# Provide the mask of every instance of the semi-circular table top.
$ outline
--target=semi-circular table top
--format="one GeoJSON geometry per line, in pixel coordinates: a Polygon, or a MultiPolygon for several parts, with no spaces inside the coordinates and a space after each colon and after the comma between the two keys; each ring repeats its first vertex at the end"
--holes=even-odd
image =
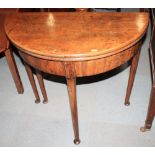
{"type": "Polygon", "coordinates": [[[137,12],[127,13],[123,12],[119,13],[112,12],[114,13],[78,12],[56,12],[52,13],[17,13],[9,15],[6,19],[5,24],[5,30],[7,35],[11,42],[21,50],[31,55],[47,59],[55,60],[70,61],[85,60],[89,60],[107,56],[115,54],[130,47],[140,40],[143,36],[147,28],[149,21],[149,17],[148,13],[137,12]]]}

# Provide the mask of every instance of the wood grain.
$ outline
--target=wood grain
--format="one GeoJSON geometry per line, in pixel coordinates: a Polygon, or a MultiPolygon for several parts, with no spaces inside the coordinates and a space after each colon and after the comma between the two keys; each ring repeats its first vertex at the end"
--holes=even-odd
{"type": "Polygon", "coordinates": [[[148,13],[112,13],[78,12],[62,12],[58,13],[19,13],[15,15],[9,15],[5,23],[5,29],[7,34],[9,38],[18,48],[27,53],[38,57],[53,60],[70,61],[87,60],[104,57],[110,55],[118,53],[124,49],[128,48],[134,44],[141,39],[145,32],[148,25],[148,13]]]}
{"type": "MultiPolygon", "coordinates": [[[[99,74],[113,69],[123,64],[132,58],[135,54],[140,45],[139,41],[138,43],[128,49],[124,50],[121,52],[117,54],[101,58],[93,60],[79,61],[74,61],[72,62],[74,66],[75,70],[76,77],[89,76],[99,74]]],[[[63,76],[66,76],[64,68],[64,61],[54,61],[33,57],[30,55],[26,53],[22,52],[20,52],[21,57],[28,63],[35,68],[37,68],[37,69],[45,72],[51,74],[63,76]]]]}

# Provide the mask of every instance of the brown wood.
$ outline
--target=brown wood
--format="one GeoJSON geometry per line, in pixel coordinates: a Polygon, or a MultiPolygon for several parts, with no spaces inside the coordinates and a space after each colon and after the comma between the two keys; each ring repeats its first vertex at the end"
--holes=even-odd
{"type": "Polygon", "coordinates": [[[0,53],[3,52],[9,48],[9,42],[6,36],[4,28],[4,23],[5,17],[9,14],[11,14],[17,12],[18,9],[14,8],[15,9],[11,8],[7,8],[3,9],[5,8],[0,8],[0,53]]]}
{"type": "Polygon", "coordinates": [[[13,56],[13,55],[9,41],[6,36],[4,28],[4,22],[7,15],[12,14],[16,12],[22,12],[39,11],[39,10],[31,8],[32,9],[26,8],[19,9],[17,8],[0,8],[0,53],[5,53],[5,54],[9,67],[10,70],[16,86],[18,93],[21,94],[25,91],[24,90],[20,77],[15,60],[13,56]]]}
{"type": "Polygon", "coordinates": [[[27,64],[25,62],[25,67],[29,80],[33,90],[35,97],[36,98],[35,103],[40,103],[40,99],[39,95],[35,81],[31,67],[27,64]]]}
{"type": "Polygon", "coordinates": [[[0,8],[0,53],[5,53],[6,59],[9,66],[9,68],[11,73],[16,86],[18,93],[21,94],[25,91],[24,90],[20,77],[14,57],[12,51],[10,47],[9,42],[6,36],[4,28],[4,22],[6,15],[14,13],[18,10],[16,9],[6,9],[8,8],[4,9],[0,8]]]}
{"type": "Polygon", "coordinates": [[[151,129],[153,120],[154,120],[155,114],[155,85],[153,85],[151,90],[150,97],[150,103],[149,104],[148,111],[145,123],[144,127],[142,127],[139,129],[143,132],[147,131],[151,129]]]}
{"type": "Polygon", "coordinates": [[[45,105],[48,101],[47,93],[46,92],[43,80],[42,73],[40,71],[36,71],[36,75],[38,80],[41,91],[43,95],[44,100],[43,101],[43,102],[45,105]]]}
{"type": "Polygon", "coordinates": [[[4,28],[4,24],[5,16],[7,16],[3,13],[4,14],[0,13],[0,53],[3,52],[8,49],[8,44],[9,44],[5,34],[4,28]]]}
{"type": "Polygon", "coordinates": [[[154,24],[155,20],[154,21],[155,17],[155,9],[149,9],[150,16],[151,30],[151,37],[149,47],[149,54],[150,62],[151,76],[152,83],[154,83],[155,77],[155,43],[154,45],[155,41],[155,32],[154,27],[155,29],[155,22],[154,24]]]}
{"type": "Polygon", "coordinates": [[[21,94],[24,92],[24,88],[23,87],[19,74],[15,61],[13,54],[10,50],[11,49],[7,49],[5,52],[6,59],[11,73],[15,84],[17,89],[18,93],[21,94]]]}
{"type": "Polygon", "coordinates": [[[149,49],[150,59],[151,70],[152,80],[152,86],[150,95],[150,99],[149,103],[148,110],[145,123],[144,127],[142,127],[139,129],[143,132],[147,131],[151,129],[152,125],[155,115],[155,9],[150,9],[150,13],[151,25],[151,36],[149,49]]]}
{"type": "Polygon", "coordinates": [[[66,61],[76,61],[96,59],[105,57],[113,55],[119,53],[124,50],[127,49],[139,41],[144,34],[147,28],[148,22],[148,13],[113,13],[79,12],[65,12],[61,13],[21,13],[9,15],[6,21],[5,27],[7,28],[6,32],[8,36],[14,45],[26,53],[38,57],[51,60],[66,61]],[[127,26],[121,26],[123,25],[129,25],[127,26]]]}
{"type": "Polygon", "coordinates": [[[65,76],[67,81],[73,125],[75,140],[73,141],[77,144],[80,142],[79,137],[76,90],[76,77],[90,76],[105,72],[115,68],[125,63],[133,58],[127,95],[128,101],[130,94],[134,79],[135,71],[137,66],[140,46],[141,48],[142,39],[147,29],[149,21],[148,13],[99,13],[81,12],[69,13],[65,12],[63,13],[25,13],[13,15],[9,15],[6,20],[5,27],[6,33],[11,42],[20,50],[20,54],[24,61],[31,66],[40,71],[61,76],[65,76]]]}
{"type": "Polygon", "coordinates": [[[150,98],[150,102],[147,116],[146,121],[146,128],[149,129],[151,128],[152,124],[155,114],[155,84],[154,84],[151,90],[150,98]]]}
{"type": "Polygon", "coordinates": [[[70,102],[70,106],[72,118],[74,133],[75,137],[74,142],[75,144],[79,144],[80,143],[79,134],[78,119],[77,104],[76,89],[76,77],[74,65],[72,62],[65,62],[64,64],[64,68],[66,76],[67,83],[68,89],[69,98],[70,102]]]}
{"type": "Polygon", "coordinates": [[[151,59],[149,60],[151,60],[151,64],[152,78],[154,82],[155,78],[155,22],[154,25],[152,32],[152,35],[149,47],[149,51],[151,59]]]}
{"type": "Polygon", "coordinates": [[[140,54],[140,48],[139,50],[133,58],[131,62],[131,65],[129,77],[127,91],[125,100],[125,104],[126,106],[130,105],[129,99],[131,94],[132,89],[134,81],[137,68],[140,54]]]}
{"type": "Polygon", "coordinates": [[[72,117],[73,126],[75,138],[74,141],[75,144],[79,144],[80,143],[79,134],[78,120],[77,107],[76,91],[76,79],[74,78],[66,78],[67,80],[68,92],[70,101],[70,105],[72,117]]]}
{"type": "MultiPolygon", "coordinates": [[[[117,54],[116,54],[109,56],[93,60],[88,60],[85,57],[86,61],[72,61],[74,62],[76,77],[90,76],[93,75],[99,74],[113,69],[119,66],[132,58],[135,54],[135,52],[140,45],[138,41],[138,43],[127,49],[122,51],[117,54]],[[116,61],[113,61],[114,60],[116,61]]],[[[21,57],[28,63],[35,68],[42,71],[47,73],[52,74],[63,76],[65,76],[65,72],[63,63],[61,63],[65,61],[53,61],[36,57],[35,56],[33,57],[30,55],[26,53],[22,52],[20,52],[21,57]]]]}

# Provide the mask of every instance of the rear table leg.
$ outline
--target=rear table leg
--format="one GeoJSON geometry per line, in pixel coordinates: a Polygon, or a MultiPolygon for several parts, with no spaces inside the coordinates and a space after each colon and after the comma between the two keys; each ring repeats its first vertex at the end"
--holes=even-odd
{"type": "Polygon", "coordinates": [[[43,102],[45,105],[48,101],[48,99],[45,87],[43,80],[42,73],[41,72],[37,70],[36,73],[37,78],[39,83],[40,88],[43,95],[44,100],[43,101],[43,102]]]}
{"type": "Polygon", "coordinates": [[[25,68],[30,82],[35,96],[36,98],[35,103],[40,103],[40,99],[37,88],[34,77],[33,78],[33,74],[31,68],[28,64],[25,63],[25,68]]]}
{"type": "Polygon", "coordinates": [[[144,127],[141,127],[140,130],[141,131],[143,132],[148,131],[151,129],[152,123],[154,119],[155,113],[155,88],[153,85],[151,92],[150,99],[149,108],[148,106],[148,111],[145,123],[144,127]]]}

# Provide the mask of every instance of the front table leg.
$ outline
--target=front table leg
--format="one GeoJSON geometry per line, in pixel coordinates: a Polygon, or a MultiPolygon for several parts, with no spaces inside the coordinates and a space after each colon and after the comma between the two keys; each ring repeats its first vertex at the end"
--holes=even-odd
{"type": "Polygon", "coordinates": [[[67,78],[68,93],[69,95],[70,105],[72,117],[73,126],[75,138],[74,141],[75,144],[79,144],[80,143],[79,136],[78,121],[77,105],[76,90],[76,79],[74,78],[71,79],[67,78]]]}
{"type": "Polygon", "coordinates": [[[134,81],[137,68],[140,54],[140,48],[139,50],[133,58],[131,64],[129,77],[127,90],[126,94],[125,103],[126,106],[130,105],[129,99],[131,94],[131,92],[133,85],[134,81]]]}
{"type": "Polygon", "coordinates": [[[72,118],[73,127],[75,139],[74,140],[74,144],[78,145],[80,143],[79,134],[78,119],[77,101],[76,92],[76,79],[75,75],[74,66],[73,64],[65,64],[65,68],[66,76],[68,91],[69,96],[70,106],[72,118]]]}

